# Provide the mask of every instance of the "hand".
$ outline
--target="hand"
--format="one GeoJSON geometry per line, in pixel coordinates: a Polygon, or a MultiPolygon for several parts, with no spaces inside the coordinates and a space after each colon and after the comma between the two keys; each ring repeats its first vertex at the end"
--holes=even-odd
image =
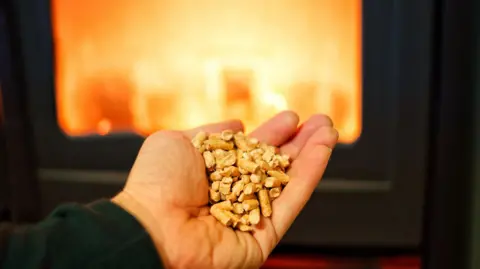
{"type": "Polygon", "coordinates": [[[208,204],[208,181],[206,177],[203,159],[191,144],[190,139],[200,130],[208,132],[220,132],[225,129],[240,131],[244,129],[240,120],[208,125],[187,131],[160,131],[148,137],[141,148],[123,191],[112,200],[134,215],[149,232],[167,268],[259,268],[285,233],[307,202],[322,176],[338,138],[338,134],[329,118],[323,115],[315,115],[298,128],[299,118],[294,112],[285,111],[272,118],[250,134],[250,136],[279,147],[283,153],[290,155],[293,160],[289,173],[291,180],[282,193],[272,204],[273,214],[271,218],[263,218],[255,228],[253,234],[233,230],[222,225],[209,215],[208,204]]]}

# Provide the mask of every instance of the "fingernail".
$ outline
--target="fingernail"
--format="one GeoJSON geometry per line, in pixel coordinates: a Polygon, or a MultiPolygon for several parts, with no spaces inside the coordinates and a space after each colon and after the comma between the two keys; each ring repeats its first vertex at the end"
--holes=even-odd
{"type": "Polygon", "coordinates": [[[299,116],[295,113],[290,113],[288,117],[289,121],[294,124],[297,125],[298,125],[299,121],[299,116]]]}
{"type": "Polygon", "coordinates": [[[323,161],[328,162],[330,158],[332,153],[332,149],[326,145],[316,145],[314,149],[314,150],[311,151],[311,155],[315,155],[311,157],[321,159],[322,162],[323,161]]]}
{"type": "Polygon", "coordinates": [[[334,138],[335,143],[334,146],[337,144],[339,138],[339,134],[338,130],[334,129],[336,128],[331,128],[333,129],[332,131],[334,138]]]}
{"type": "Polygon", "coordinates": [[[329,116],[322,114],[317,114],[312,116],[306,121],[306,125],[310,124],[316,128],[324,126],[333,127],[333,122],[329,116]]]}
{"type": "Polygon", "coordinates": [[[326,146],[327,146],[332,149],[334,149],[337,143],[339,138],[339,134],[337,130],[335,128],[329,127],[325,127],[323,128],[328,128],[328,139],[326,139],[326,146]]]}

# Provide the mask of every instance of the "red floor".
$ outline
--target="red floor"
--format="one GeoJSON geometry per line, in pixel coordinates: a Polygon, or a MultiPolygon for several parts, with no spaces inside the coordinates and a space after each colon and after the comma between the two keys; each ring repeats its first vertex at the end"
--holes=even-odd
{"type": "Polygon", "coordinates": [[[412,256],[389,258],[383,258],[375,259],[371,258],[365,259],[331,258],[325,257],[315,257],[311,255],[278,255],[270,258],[262,268],[264,269],[277,268],[287,269],[288,268],[302,269],[306,268],[313,269],[420,269],[421,265],[421,261],[419,257],[412,256]]]}

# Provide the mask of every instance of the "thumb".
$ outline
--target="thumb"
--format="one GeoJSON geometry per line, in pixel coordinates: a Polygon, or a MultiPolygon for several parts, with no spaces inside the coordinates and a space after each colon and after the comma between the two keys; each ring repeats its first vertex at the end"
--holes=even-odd
{"type": "Polygon", "coordinates": [[[185,168],[194,169],[198,171],[204,170],[199,161],[200,155],[191,144],[189,139],[180,131],[159,131],[146,138],[138,154],[131,171],[131,177],[135,176],[136,178],[141,177],[142,183],[156,183],[173,178],[180,178],[188,176],[185,168]]]}

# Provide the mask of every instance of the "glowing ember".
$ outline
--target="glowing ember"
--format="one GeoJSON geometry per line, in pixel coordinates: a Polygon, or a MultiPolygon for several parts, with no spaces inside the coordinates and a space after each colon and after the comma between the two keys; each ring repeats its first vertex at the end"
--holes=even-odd
{"type": "Polygon", "coordinates": [[[60,127],[69,135],[109,134],[120,131],[131,131],[145,135],[159,129],[183,129],[209,122],[233,118],[241,118],[250,129],[277,112],[286,109],[294,109],[304,119],[314,113],[326,113],[332,117],[340,133],[340,142],[349,143],[355,141],[361,133],[361,0],[242,0],[157,0],[153,1],[113,0],[92,0],[74,1],[52,0],[56,66],[56,86],[58,119],[60,127]]]}
{"type": "Polygon", "coordinates": [[[112,126],[111,122],[107,119],[103,119],[99,122],[98,123],[97,127],[97,131],[100,135],[104,135],[108,134],[111,130],[112,126]]]}

